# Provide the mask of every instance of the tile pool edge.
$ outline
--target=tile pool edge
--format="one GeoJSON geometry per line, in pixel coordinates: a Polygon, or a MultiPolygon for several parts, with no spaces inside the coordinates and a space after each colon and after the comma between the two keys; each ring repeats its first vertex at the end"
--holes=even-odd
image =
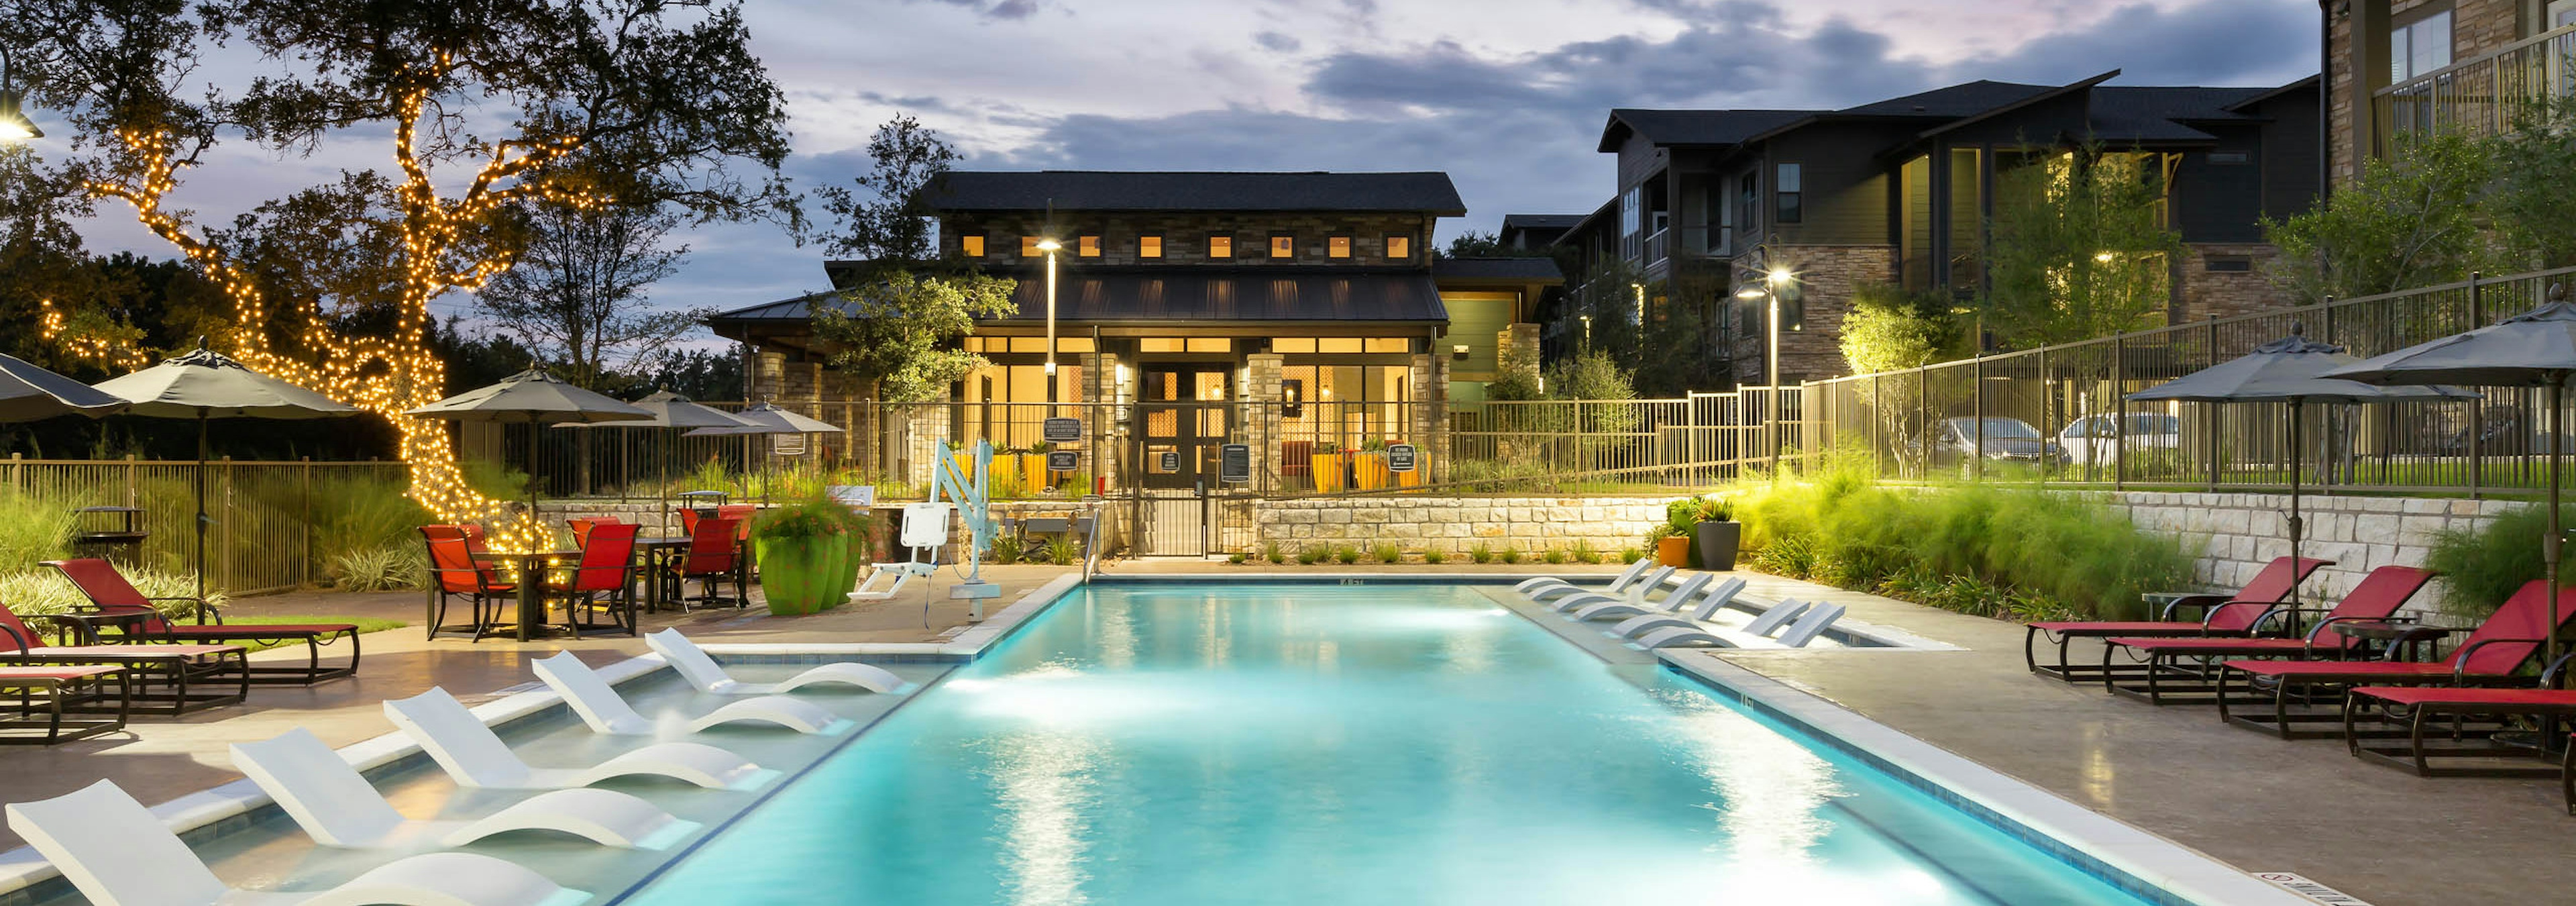
{"type": "Polygon", "coordinates": [[[1703,652],[1656,652],[1663,663],[1701,681],[1712,690],[1781,721],[1977,818],[2079,869],[2154,902],[2187,906],[2314,906],[2314,901],[2274,885],[2217,859],[2095,811],[1878,722],[1828,700],[1703,652]]]}

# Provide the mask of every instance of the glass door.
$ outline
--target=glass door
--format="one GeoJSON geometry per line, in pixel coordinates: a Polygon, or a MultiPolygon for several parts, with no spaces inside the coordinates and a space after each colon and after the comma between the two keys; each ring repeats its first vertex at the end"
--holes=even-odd
{"type": "Polygon", "coordinates": [[[1217,481],[1216,465],[1220,446],[1225,443],[1229,432],[1230,369],[1223,364],[1147,364],[1140,366],[1138,393],[1139,416],[1142,424],[1142,486],[1157,489],[1194,489],[1217,481]]]}

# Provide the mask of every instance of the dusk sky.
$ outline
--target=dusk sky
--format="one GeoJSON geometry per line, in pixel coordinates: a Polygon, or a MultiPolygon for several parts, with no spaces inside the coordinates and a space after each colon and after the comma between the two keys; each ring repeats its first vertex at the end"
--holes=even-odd
{"type": "MultiPolygon", "coordinates": [[[[1133,0],[750,0],[756,47],[789,93],[795,154],[788,167],[802,189],[844,180],[865,166],[861,149],[872,128],[897,112],[911,112],[961,146],[970,167],[1012,169],[1444,170],[1455,178],[1471,213],[1443,223],[1442,235],[1494,228],[1505,213],[1586,213],[1613,192],[1611,162],[1593,150],[1608,108],[1840,107],[1972,79],[2061,83],[2120,68],[2119,84],[2278,85],[2317,71],[2318,7],[2312,0],[1802,0],[1249,0],[1233,3],[1133,0]]],[[[685,270],[653,291],[657,304],[736,307],[823,287],[819,252],[766,225],[695,230],[685,270]]],[[[384,167],[382,142],[353,137],[309,158],[279,159],[237,142],[215,155],[179,198],[210,223],[348,168],[384,167]]],[[[140,232],[125,209],[108,204],[85,232],[93,249],[168,257],[173,250],[140,232]]],[[[454,294],[435,305],[443,313],[471,307],[454,294]]]]}

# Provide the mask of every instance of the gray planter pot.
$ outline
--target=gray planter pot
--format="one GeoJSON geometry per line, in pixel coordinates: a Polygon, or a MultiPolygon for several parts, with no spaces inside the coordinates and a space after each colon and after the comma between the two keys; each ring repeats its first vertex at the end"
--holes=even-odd
{"type": "Polygon", "coordinates": [[[1714,571],[1732,571],[1740,547],[1741,524],[1737,522],[1700,521],[1695,526],[1693,531],[1702,569],[1714,571]]]}

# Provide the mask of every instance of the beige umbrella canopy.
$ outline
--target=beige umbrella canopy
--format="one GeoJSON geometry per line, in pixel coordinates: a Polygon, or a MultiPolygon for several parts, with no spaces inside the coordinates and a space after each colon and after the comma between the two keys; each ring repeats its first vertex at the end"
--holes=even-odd
{"type": "Polygon", "coordinates": [[[216,418],[304,419],[352,416],[362,411],[290,382],[250,370],[240,362],[208,349],[201,337],[199,348],[137,372],[98,383],[92,388],[129,402],[128,414],[167,418],[195,418],[199,425],[199,467],[196,474],[196,549],[197,595],[204,597],[204,538],[209,522],[205,507],[204,472],[209,455],[207,421],[216,418]]]}
{"type": "MultiPolygon", "coordinates": [[[[533,367],[492,385],[470,390],[406,412],[410,416],[464,422],[548,424],[650,421],[656,413],[573,385],[533,367]]],[[[528,517],[534,521],[536,510],[534,479],[537,475],[537,433],[531,433],[528,445],[528,467],[531,480],[528,517]]]]}
{"type": "Polygon", "coordinates": [[[739,427],[709,427],[691,431],[684,435],[692,437],[708,436],[764,434],[839,433],[844,430],[832,424],[801,415],[763,401],[733,414],[743,424],[739,427]]]}
{"type": "Polygon", "coordinates": [[[123,399],[11,356],[0,354],[0,422],[34,421],[64,415],[81,415],[94,418],[125,410],[129,404],[123,399]]]}

